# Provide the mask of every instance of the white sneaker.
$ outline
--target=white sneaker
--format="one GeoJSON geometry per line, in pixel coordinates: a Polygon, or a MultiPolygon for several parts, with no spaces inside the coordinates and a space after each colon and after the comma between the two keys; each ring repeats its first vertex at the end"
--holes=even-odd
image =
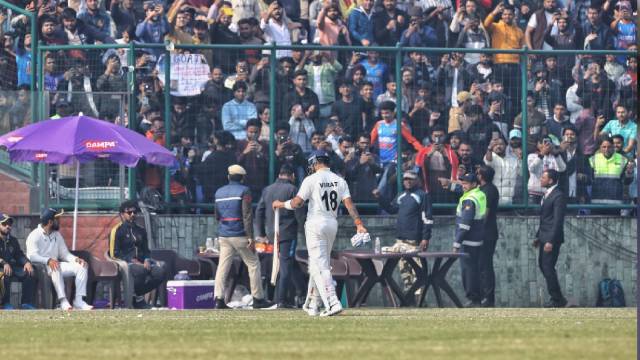
{"type": "Polygon", "coordinates": [[[60,309],[64,311],[67,311],[72,310],[72,306],[71,305],[66,298],[65,298],[60,301],[60,309]]]}
{"type": "Polygon", "coordinates": [[[321,317],[325,317],[337,315],[343,311],[343,309],[340,303],[338,302],[337,302],[332,305],[331,305],[329,309],[325,309],[319,316],[321,317]]]}
{"type": "Polygon", "coordinates": [[[94,307],[88,304],[83,300],[75,300],[73,304],[74,309],[81,310],[92,310],[93,308],[94,307]]]}

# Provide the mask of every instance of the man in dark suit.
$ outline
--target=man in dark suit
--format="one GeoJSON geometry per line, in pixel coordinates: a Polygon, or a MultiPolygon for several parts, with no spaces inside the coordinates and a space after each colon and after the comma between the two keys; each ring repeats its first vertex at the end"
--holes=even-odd
{"type": "Polygon", "coordinates": [[[541,184],[546,190],[541,203],[540,223],[536,238],[533,243],[534,247],[539,247],[539,256],[538,261],[539,265],[547,284],[547,288],[551,298],[549,302],[545,304],[545,307],[566,307],[567,301],[562,294],[557,276],[556,268],[555,268],[559,254],[560,247],[564,241],[564,234],[563,230],[566,207],[566,200],[564,195],[558,186],[559,175],[557,171],[550,169],[544,171],[540,179],[541,184]]]}
{"type": "Polygon", "coordinates": [[[497,227],[497,211],[499,200],[499,192],[496,186],[492,183],[495,173],[494,169],[486,165],[482,165],[476,172],[480,185],[480,190],[485,193],[486,199],[485,237],[481,248],[480,265],[480,278],[482,286],[482,298],[481,305],[484,307],[495,307],[495,274],[494,270],[493,259],[499,235],[497,227]]]}

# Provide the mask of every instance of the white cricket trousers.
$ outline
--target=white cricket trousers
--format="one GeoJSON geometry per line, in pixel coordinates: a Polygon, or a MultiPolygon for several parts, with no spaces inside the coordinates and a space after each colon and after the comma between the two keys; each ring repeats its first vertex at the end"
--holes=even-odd
{"type": "Polygon", "coordinates": [[[53,271],[47,266],[48,273],[51,278],[53,284],[57,294],[58,299],[66,298],[64,280],[65,277],[75,276],[75,294],[76,298],[80,296],[86,296],[86,290],[88,275],[88,269],[76,262],[65,262],[59,261],[59,270],[53,271]]]}
{"type": "Polygon", "coordinates": [[[308,220],[305,224],[305,230],[306,244],[308,252],[309,266],[309,284],[307,297],[314,296],[310,292],[316,291],[321,298],[326,309],[329,309],[337,299],[331,274],[330,257],[331,252],[336,236],[338,228],[337,220],[333,219],[308,220]]]}

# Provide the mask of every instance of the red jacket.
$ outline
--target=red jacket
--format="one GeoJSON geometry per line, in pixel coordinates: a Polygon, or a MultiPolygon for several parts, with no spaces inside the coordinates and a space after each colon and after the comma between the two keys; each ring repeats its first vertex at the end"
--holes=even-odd
{"type": "MultiPolygon", "coordinates": [[[[424,182],[424,189],[428,192],[429,175],[428,170],[424,163],[428,153],[430,152],[434,145],[430,144],[429,146],[425,147],[417,153],[415,161],[416,166],[420,167],[422,175],[424,182]]],[[[451,165],[451,176],[450,180],[457,180],[458,172],[459,161],[457,155],[453,149],[451,149],[450,145],[446,144],[444,146],[445,153],[451,165]]]]}

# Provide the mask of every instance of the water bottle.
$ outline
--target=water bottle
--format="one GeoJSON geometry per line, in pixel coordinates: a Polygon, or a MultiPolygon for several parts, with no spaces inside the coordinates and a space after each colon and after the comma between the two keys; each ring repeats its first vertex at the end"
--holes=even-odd
{"type": "Polygon", "coordinates": [[[212,250],[214,249],[214,245],[213,240],[211,237],[207,237],[209,238],[206,238],[205,246],[206,250],[212,250]]]}
{"type": "Polygon", "coordinates": [[[376,237],[374,243],[374,253],[376,254],[380,254],[381,252],[381,247],[380,238],[378,237],[376,237]]]}

